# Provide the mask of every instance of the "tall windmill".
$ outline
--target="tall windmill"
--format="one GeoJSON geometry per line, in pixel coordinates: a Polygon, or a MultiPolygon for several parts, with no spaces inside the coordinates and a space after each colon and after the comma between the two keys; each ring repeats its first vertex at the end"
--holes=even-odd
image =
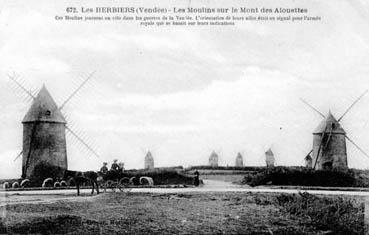
{"type": "Polygon", "coordinates": [[[65,134],[67,130],[72,135],[88,149],[92,153],[97,157],[99,156],[81,137],[68,126],[63,114],[62,115],[62,110],[65,106],[87,82],[92,77],[94,73],[91,73],[63,103],[59,106],[57,106],[44,84],[43,86],[36,96],[30,92],[13,76],[9,76],[10,79],[30,97],[32,98],[32,104],[25,116],[22,122],[23,126],[23,145],[21,153],[16,158],[22,156],[22,178],[30,178],[37,177],[35,170],[36,167],[42,164],[56,167],[58,172],[42,172],[45,174],[55,175],[59,177],[63,177],[63,170],[68,168],[67,159],[66,137],[65,134]]]}
{"type": "Polygon", "coordinates": [[[319,111],[303,99],[299,99],[317,113],[324,118],[316,129],[313,133],[313,148],[309,154],[312,153],[312,168],[318,170],[325,169],[323,170],[334,169],[348,169],[347,158],[346,143],[346,139],[350,142],[361,152],[366,156],[369,157],[369,155],[362,150],[356,143],[349,138],[340,123],[343,118],[352,108],[368,91],[368,89],[354,101],[337,120],[330,111],[327,116],[324,115],[319,111]]]}

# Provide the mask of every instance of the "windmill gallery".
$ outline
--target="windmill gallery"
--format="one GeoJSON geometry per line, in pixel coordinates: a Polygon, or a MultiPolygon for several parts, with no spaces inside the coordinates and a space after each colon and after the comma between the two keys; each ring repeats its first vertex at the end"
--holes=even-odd
{"type": "MultiPolygon", "coordinates": [[[[48,165],[52,167],[52,172],[42,172],[43,177],[63,178],[64,171],[68,169],[67,144],[65,133],[68,132],[80,142],[93,154],[98,157],[99,155],[79,136],[67,125],[67,122],[62,112],[65,106],[78,92],[88,81],[93,76],[92,72],[62,104],[58,106],[44,84],[36,96],[32,94],[21,84],[13,77],[9,78],[32,99],[32,104],[22,120],[23,128],[23,145],[22,150],[17,157],[22,156],[22,179],[31,179],[40,177],[40,166],[48,165]]],[[[305,158],[306,163],[305,167],[315,170],[344,170],[348,169],[348,164],[346,146],[346,139],[350,142],[364,154],[369,157],[352,139],[348,137],[340,122],[354,106],[367,92],[366,91],[350,105],[344,113],[337,119],[333,115],[330,111],[325,115],[301,98],[301,100],[324,119],[321,122],[313,132],[312,149],[305,158]]],[[[265,153],[265,159],[267,168],[274,167],[275,157],[270,147],[265,153]]],[[[145,159],[145,169],[154,170],[154,160],[152,155],[149,151],[145,159]]],[[[219,156],[213,151],[209,159],[209,167],[218,167],[218,160],[219,156]]],[[[242,156],[239,152],[236,157],[235,167],[244,167],[244,161],[242,156]]]]}

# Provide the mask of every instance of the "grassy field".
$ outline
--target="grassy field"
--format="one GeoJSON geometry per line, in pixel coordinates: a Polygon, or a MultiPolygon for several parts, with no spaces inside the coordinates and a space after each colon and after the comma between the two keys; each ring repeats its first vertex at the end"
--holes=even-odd
{"type": "Polygon", "coordinates": [[[307,195],[290,195],[243,193],[196,193],[186,194],[109,193],[91,197],[86,197],[86,200],[62,200],[41,204],[23,204],[9,205],[5,206],[6,215],[0,226],[0,231],[12,233],[30,233],[55,234],[59,233],[78,234],[180,234],[321,234],[329,231],[337,235],[341,229],[344,233],[361,234],[363,225],[363,208],[360,202],[347,198],[341,198],[337,199],[307,195]],[[319,216],[330,216],[331,220],[320,224],[319,216]],[[343,228],[334,223],[337,215],[341,218],[337,223],[343,224],[343,228]],[[315,214],[317,220],[307,219],[315,214]]]}

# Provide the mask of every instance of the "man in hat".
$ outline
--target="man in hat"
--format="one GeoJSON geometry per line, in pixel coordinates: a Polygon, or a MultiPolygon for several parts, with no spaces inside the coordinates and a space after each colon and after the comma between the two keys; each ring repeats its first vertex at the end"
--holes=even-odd
{"type": "Polygon", "coordinates": [[[102,174],[106,174],[108,172],[107,163],[108,162],[103,162],[103,166],[101,167],[100,171],[102,174]]]}
{"type": "Polygon", "coordinates": [[[124,172],[124,163],[123,162],[119,162],[118,167],[119,165],[119,170],[122,172],[124,172]]]}
{"type": "Polygon", "coordinates": [[[113,164],[111,166],[111,170],[116,171],[120,170],[119,169],[119,166],[117,162],[119,160],[115,159],[114,158],[113,164]]]}

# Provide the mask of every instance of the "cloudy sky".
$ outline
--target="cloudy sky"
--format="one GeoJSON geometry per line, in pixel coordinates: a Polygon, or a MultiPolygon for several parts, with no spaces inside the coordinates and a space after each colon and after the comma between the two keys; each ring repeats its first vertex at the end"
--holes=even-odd
{"type": "MultiPolygon", "coordinates": [[[[245,165],[264,165],[264,151],[271,147],[275,154],[277,165],[302,165],[304,156],[312,148],[312,132],[322,119],[299,100],[301,96],[325,114],[330,110],[338,118],[363,91],[369,88],[369,5],[363,0],[320,1],[248,1],[248,7],[307,7],[311,16],[322,16],[322,21],[293,23],[283,22],[245,22],[225,27],[142,27],[135,23],[109,22],[63,22],[54,20],[55,14],[62,15],[66,6],[97,6],[90,1],[85,3],[68,2],[50,3],[43,1],[22,3],[18,1],[1,1],[0,9],[0,178],[21,176],[21,160],[12,161],[21,150],[22,136],[21,120],[32,102],[8,79],[8,74],[16,73],[24,86],[36,93],[45,84],[57,103],[61,104],[90,72],[96,71],[90,82],[63,108],[69,125],[93,146],[101,157],[97,158],[92,155],[71,136],[67,135],[69,169],[79,170],[98,169],[102,162],[117,158],[125,162],[127,168],[141,168],[146,150],[152,150],[156,166],[191,165],[207,164],[208,157],[213,149],[219,153],[221,165],[233,165],[237,152],[243,153],[245,165]]],[[[361,100],[341,122],[350,137],[369,153],[369,95],[361,100]]],[[[369,168],[369,159],[348,143],[348,161],[350,167],[369,168]]],[[[167,6],[175,1],[103,1],[106,6],[156,5],[167,6]]],[[[239,1],[202,1],[190,2],[183,1],[175,6],[234,6],[242,6],[239,1]]]]}

